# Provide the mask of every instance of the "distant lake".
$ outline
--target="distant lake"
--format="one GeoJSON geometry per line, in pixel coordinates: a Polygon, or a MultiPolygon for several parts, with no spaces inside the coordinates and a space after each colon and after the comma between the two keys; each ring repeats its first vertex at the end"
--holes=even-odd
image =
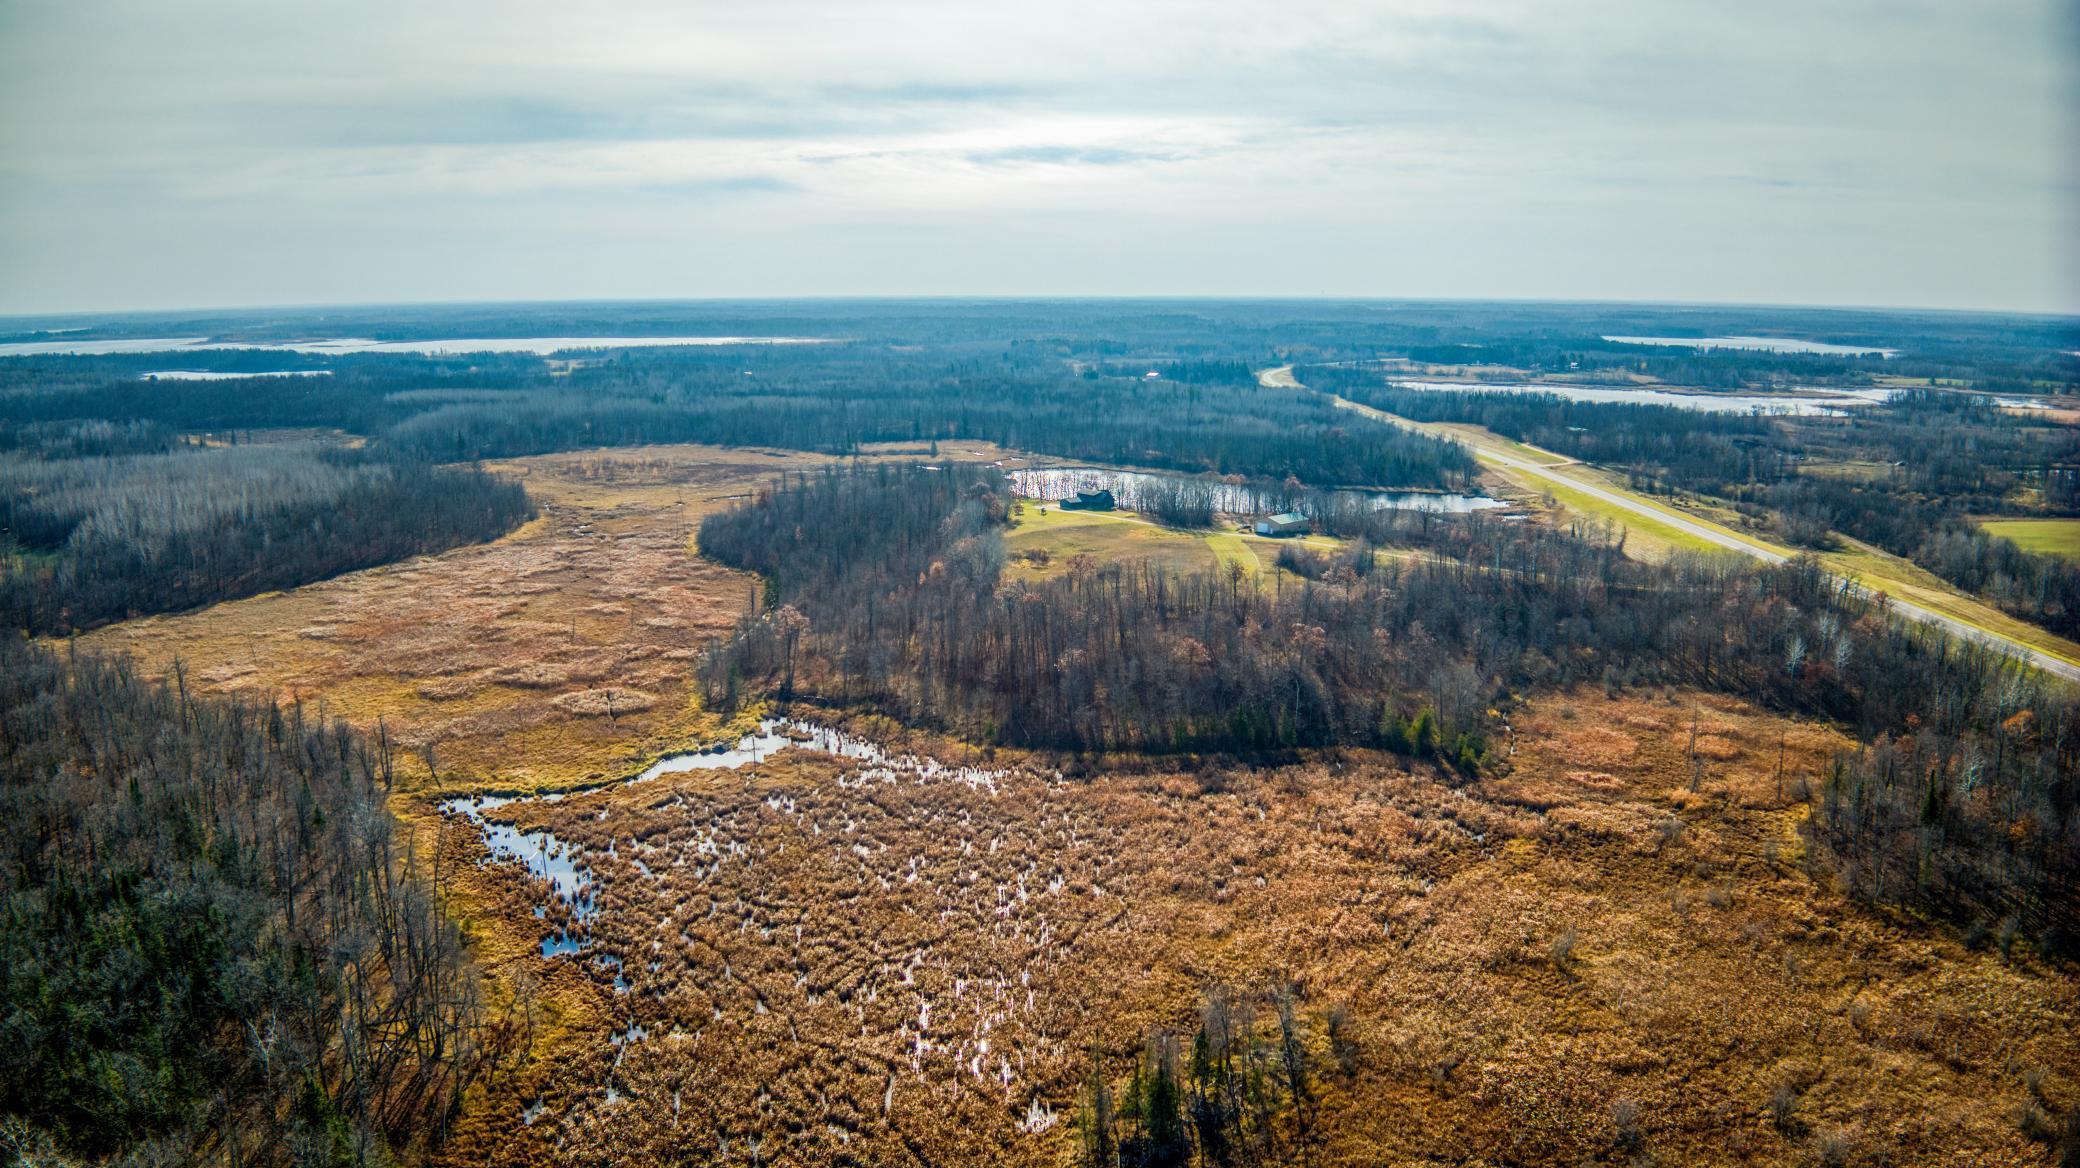
{"type": "Polygon", "coordinates": [[[1073,497],[1080,491],[1111,490],[1121,508],[1141,510],[1143,494],[1150,487],[1180,484],[1209,490],[1214,511],[1235,515],[1271,514],[1300,507],[1314,496],[1326,494],[1331,500],[1353,503],[1373,509],[1415,510],[1442,513],[1466,513],[1506,506],[1503,501],[1487,497],[1443,493],[1342,490],[1323,492],[1233,482],[1204,476],[1167,475],[1084,467],[1009,469],[1006,473],[1019,497],[1054,502],[1073,497]]]}
{"type": "Polygon", "coordinates": [[[2041,398],[1994,395],[1994,399],[1999,407],[2008,409],[2031,410],[2050,410],[2066,408],[2061,405],[2041,398]]]}
{"type": "Polygon", "coordinates": [[[1752,395],[1689,393],[1647,388],[1586,386],[1556,383],[1461,383],[1394,379],[1391,384],[1403,388],[1429,391],[1543,393],[1583,402],[1663,405],[1698,411],[1743,413],[1758,412],[1796,416],[1841,416],[1846,409],[1889,401],[1893,390],[1848,390],[1837,392],[1776,395],[1752,395]]]}
{"type": "Polygon", "coordinates": [[[147,372],[139,375],[139,380],[150,381],[193,381],[247,379],[254,378],[331,376],[331,370],[319,369],[313,370],[269,371],[259,372],[232,372],[197,370],[168,370],[147,372]]]}
{"type": "Polygon", "coordinates": [[[1602,336],[1603,340],[1616,343],[1710,349],[1732,349],[1777,352],[1852,356],[1874,354],[1890,358],[1897,353],[1897,349],[1868,346],[1849,346],[1789,338],[1742,336],[1694,338],[1631,336],[1602,336]]]}
{"type": "Polygon", "coordinates": [[[824,342],[818,338],[713,336],[695,337],[659,337],[559,337],[444,339],[397,341],[340,338],[271,342],[221,341],[206,337],[176,338],[129,338],[27,342],[0,344],[0,356],[71,355],[98,355],[219,350],[291,352],[324,355],[369,353],[443,355],[486,353],[532,353],[538,355],[577,351],[651,347],[814,344],[824,342]]]}

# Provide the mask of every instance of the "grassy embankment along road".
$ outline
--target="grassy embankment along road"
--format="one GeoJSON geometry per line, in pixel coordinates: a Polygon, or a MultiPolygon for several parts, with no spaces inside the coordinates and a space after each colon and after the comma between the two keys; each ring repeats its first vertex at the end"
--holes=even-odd
{"type": "MultiPolygon", "coordinates": [[[[1767,541],[1677,509],[1624,488],[1608,472],[1468,426],[1418,423],[1335,395],[1328,395],[1337,406],[1393,425],[1459,440],[1485,465],[1551,494],[1556,501],[1581,513],[1613,519],[1659,543],[1681,548],[1730,550],[1778,564],[1801,554],[1797,549],[1767,541]]],[[[1891,556],[1860,546],[1849,551],[1819,554],[1818,562],[1868,595],[1885,597],[1893,611],[1968,639],[1998,647],[2054,675],[2080,682],[2080,646],[2006,614],[1891,556]]],[[[1259,373],[1264,387],[1304,390],[1287,365],[1259,373]]]]}

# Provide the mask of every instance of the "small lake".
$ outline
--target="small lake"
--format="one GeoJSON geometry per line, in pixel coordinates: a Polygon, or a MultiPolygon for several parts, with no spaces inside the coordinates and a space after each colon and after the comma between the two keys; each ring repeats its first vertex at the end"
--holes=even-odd
{"type": "Polygon", "coordinates": [[[139,381],[186,381],[237,380],[257,378],[331,376],[330,369],[250,372],[231,372],[200,370],[168,370],[147,372],[139,375],[139,381]]]}
{"type": "Polygon", "coordinates": [[[1814,392],[1772,395],[1691,393],[1640,387],[1608,387],[1555,383],[1461,383],[1394,379],[1391,384],[1400,388],[1445,392],[1496,392],[1549,394],[1580,402],[1661,405],[1706,412],[1761,413],[1795,416],[1843,416],[1846,410],[1889,401],[1894,391],[1881,389],[1814,392]]]}
{"type": "Polygon", "coordinates": [[[75,355],[100,355],[221,350],[290,352],[320,355],[383,354],[449,355],[487,353],[528,353],[539,355],[567,352],[650,347],[825,344],[821,338],[713,336],[660,336],[656,337],[555,337],[448,339],[385,341],[357,338],[327,338],[266,342],[221,341],[209,337],[84,339],[0,344],[0,356],[75,355]]]}
{"type": "Polygon", "coordinates": [[[1695,338],[1606,335],[1600,339],[1615,343],[1672,347],[1685,347],[1703,350],[1726,349],[1788,353],[1845,356],[1877,355],[1890,358],[1898,353],[1897,349],[1880,347],[1843,345],[1790,338],[1747,336],[1731,336],[1695,338]]]}
{"type": "Polygon", "coordinates": [[[1122,509],[1140,510],[1153,490],[1170,491],[1180,486],[1200,488],[1210,493],[1213,510],[1232,515],[1269,514],[1305,508],[1311,500],[1324,494],[1339,503],[1381,509],[1466,513],[1506,506],[1503,501],[1483,496],[1442,493],[1345,490],[1320,492],[1238,482],[1201,476],[1167,475],[1084,467],[1011,469],[1005,472],[1020,497],[1057,503],[1082,491],[1111,490],[1122,509]]]}
{"type": "Polygon", "coordinates": [[[2026,397],[2006,395],[1992,395],[1999,408],[2032,411],[2056,410],[2072,408],[2070,406],[2038,397],[2026,397]]]}

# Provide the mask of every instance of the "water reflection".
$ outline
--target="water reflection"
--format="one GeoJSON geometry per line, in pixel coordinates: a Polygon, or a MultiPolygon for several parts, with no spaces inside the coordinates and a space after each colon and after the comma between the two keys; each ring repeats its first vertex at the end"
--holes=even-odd
{"type": "Polygon", "coordinates": [[[1131,510],[1147,509],[1152,493],[1172,494],[1180,487],[1205,492],[1213,511],[1235,515],[1272,514],[1295,509],[1306,510],[1326,505],[1342,508],[1413,510],[1441,513],[1465,513],[1505,506],[1503,501],[1483,496],[1443,493],[1341,490],[1324,492],[1247,483],[1202,476],[1170,475],[1082,467],[1012,469],[1005,471],[1019,497],[1055,502],[1089,491],[1111,490],[1121,507],[1131,510]]]}
{"type": "Polygon", "coordinates": [[[240,342],[201,337],[167,338],[117,338],[0,343],[0,356],[97,355],[203,351],[261,351],[332,355],[368,353],[434,355],[489,353],[529,353],[539,355],[576,351],[652,347],[744,345],[786,345],[827,343],[823,338],[719,336],[662,336],[654,337],[560,337],[470,338],[385,341],[363,338],[326,338],[286,341],[240,342]]]}
{"type": "Polygon", "coordinates": [[[1885,403],[1897,392],[1889,389],[1862,389],[1777,395],[1749,394],[1688,393],[1655,388],[1587,386],[1564,383],[1465,383],[1394,379],[1391,384],[1399,388],[1441,392],[1488,392],[1548,394],[1579,402],[1660,405],[1705,412],[1760,413],[1793,416],[1844,416],[1849,409],[1885,403]]]}
{"type": "MultiPolygon", "coordinates": [[[[582,847],[547,830],[523,830],[500,809],[533,802],[555,803],[615,786],[645,783],[664,775],[704,770],[731,770],[755,764],[789,748],[809,750],[866,764],[840,784],[853,785],[867,779],[913,778],[917,781],[954,781],[993,793],[1004,772],[945,764],[925,756],[893,754],[871,740],[812,723],[768,719],[732,747],[719,747],[667,756],[632,777],[536,795],[475,794],[448,798],[437,805],[443,814],[464,816],[478,827],[492,863],[516,863],[548,887],[549,901],[535,908],[536,917],[547,920],[551,906],[561,906],[566,920],[540,942],[543,957],[578,954],[590,944],[589,924],[600,912],[595,873],[584,863],[582,847]]],[[[600,960],[611,961],[617,990],[625,989],[620,957],[602,954],[600,960]]]]}
{"type": "Polygon", "coordinates": [[[1890,358],[1898,353],[1897,349],[1874,346],[1843,345],[1792,338],[1748,336],[1727,336],[1698,338],[1612,335],[1600,338],[1613,343],[1670,347],[1685,347],[1703,350],[1726,349],[1780,353],[1848,356],[1877,355],[1890,358]]]}
{"type": "Polygon", "coordinates": [[[184,381],[239,380],[258,378],[331,376],[331,369],[251,372],[237,372],[198,370],[166,370],[145,372],[139,375],[140,381],[184,381]]]}

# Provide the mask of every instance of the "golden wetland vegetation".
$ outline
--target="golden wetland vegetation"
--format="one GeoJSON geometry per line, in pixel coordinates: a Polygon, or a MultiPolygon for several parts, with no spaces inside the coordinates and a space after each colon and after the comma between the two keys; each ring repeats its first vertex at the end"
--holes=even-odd
{"type": "MultiPolygon", "coordinates": [[[[1663,1163],[2044,1164],[2016,1116],[2080,1090],[2080,1007],[2073,979],[2018,948],[1968,947],[1954,930],[1850,902],[1805,863],[1799,827],[1807,792],[1845,738],[1727,698],[1676,689],[1539,695],[1511,713],[1508,748],[1473,781],[1371,750],[1306,751],[1284,765],[1046,757],[949,741],[839,710],[810,714],[945,768],[882,766],[796,748],[739,769],[694,771],[506,808],[516,825],[580,845],[598,907],[585,952],[543,957],[541,941],[567,912],[512,863],[487,864],[475,825],[434,809],[442,793],[549,790],[629,776],[660,757],[746,732],[702,708],[688,676],[699,651],[754,603],[755,580],[693,554],[698,519],[821,455],[664,445],[541,456],[489,464],[525,483],[541,517],[500,540],[179,615],[135,619],[79,638],[210,691],[300,702],[396,742],[403,776],[391,799],[422,856],[436,855],[497,1002],[523,1021],[528,1054],[481,1084],[440,1158],[447,1163],[1063,1164],[1076,1156],[1075,1115],[1095,1052],[1120,1074],[1151,1032],[1190,1033],[1208,990],[1292,988],[1320,1069],[1314,1120],[1288,1147],[1318,1164],[1659,1162],[1663,1163]],[[1332,1012],[1356,1045],[1328,1050],[1332,1012]]],[[[1017,571],[1046,576],[1071,556],[1156,557],[1175,566],[1233,564],[1272,585],[1281,570],[1253,541],[1036,512],[1006,539],[1017,571]]],[[[998,461],[997,447],[945,443],[936,459],[998,461]]]]}

